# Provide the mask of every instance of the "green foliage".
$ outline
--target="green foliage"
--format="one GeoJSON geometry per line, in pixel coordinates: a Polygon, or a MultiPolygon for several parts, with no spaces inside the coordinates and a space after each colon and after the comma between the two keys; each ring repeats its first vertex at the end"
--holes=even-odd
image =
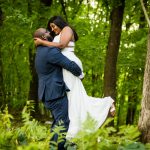
{"type": "Polygon", "coordinates": [[[147,143],[145,146],[146,150],[149,150],[150,148],[150,143],[147,143]]]}
{"type": "Polygon", "coordinates": [[[31,18],[28,18],[26,10],[28,6],[24,3],[23,9],[20,8],[21,5],[20,5],[19,1],[14,3],[11,1],[6,1],[1,4],[4,18],[3,25],[3,27],[0,32],[1,40],[3,43],[1,47],[2,56],[2,61],[3,69],[2,67],[3,79],[3,84],[5,95],[5,101],[8,102],[11,107],[19,108],[24,105],[25,100],[27,97],[29,89],[29,82],[31,78],[30,74],[29,73],[29,66],[28,53],[29,55],[28,49],[32,47],[31,44],[32,44],[32,31],[31,26],[32,22],[31,18]]]}
{"type": "Polygon", "coordinates": [[[13,116],[8,113],[8,107],[6,106],[3,112],[0,112],[0,134],[1,132],[0,137],[0,148],[3,147],[7,149],[7,148],[9,149],[13,143],[11,140],[13,136],[12,124],[11,122],[13,118],[13,116]]]}
{"type": "Polygon", "coordinates": [[[17,123],[12,123],[13,121],[13,117],[8,112],[8,107],[6,106],[5,110],[2,112],[0,112],[0,133],[1,131],[0,138],[0,148],[5,149],[9,149],[11,150],[11,148],[19,150],[35,150],[39,149],[41,150],[45,150],[49,149],[49,143],[51,138],[54,134],[55,133],[59,135],[58,137],[58,141],[53,143],[57,148],[58,143],[64,140],[65,135],[64,133],[60,133],[61,130],[64,130],[64,127],[62,126],[62,122],[60,122],[59,126],[56,126],[53,133],[50,133],[50,131],[49,127],[45,124],[44,125],[39,122],[36,120],[31,116],[31,112],[34,111],[34,103],[31,101],[27,101],[26,105],[25,106],[22,111],[22,122],[15,124],[17,123]]]}
{"type": "MultiPolygon", "coordinates": [[[[47,130],[40,126],[39,123],[30,116],[29,105],[28,108],[24,107],[29,94],[30,85],[30,81],[32,81],[32,76],[30,70],[30,59],[33,60],[35,52],[32,36],[33,32],[39,27],[46,27],[49,18],[54,15],[62,15],[76,30],[79,36],[79,39],[76,44],[75,52],[82,61],[85,74],[85,79],[82,81],[89,96],[103,97],[103,82],[106,50],[107,50],[108,39],[110,30],[110,13],[113,6],[117,6],[120,4],[120,0],[115,1],[113,0],[107,0],[99,1],[101,0],[75,1],[65,1],[64,8],[58,0],[53,2],[51,6],[46,6],[39,0],[25,1],[27,0],[1,0],[0,8],[1,8],[3,17],[1,21],[2,24],[0,28],[0,77],[2,82],[0,88],[0,104],[2,108],[7,104],[9,109],[16,111],[24,109],[22,113],[23,127],[20,127],[18,131],[18,136],[21,142],[30,144],[30,148],[34,147],[34,143],[28,143],[36,140],[41,140],[45,135],[40,133],[34,128],[38,126],[39,131],[47,130]],[[40,135],[36,136],[35,132],[40,135]],[[33,134],[33,140],[31,137],[33,134]]],[[[146,53],[147,31],[148,29],[143,18],[141,21],[143,14],[141,10],[140,1],[131,0],[126,2],[122,30],[117,66],[117,95],[116,99],[117,115],[115,119],[115,126],[118,127],[128,123],[131,124],[137,124],[139,115],[142,96],[142,87],[146,53]],[[131,109],[133,117],[131,122],[127,122],[129,114],[128,113],[131,109]]],[[[1,139],[5,141],[3,138],[8,139],[4,136],[12,137],[14,130],[11,123],[13,119],[5,111],[4,113],[6,118],[2,121],[5,123],[4,127],[1,121],[0,126],[2,129],[1,139]],[[9,131],[5,134],[4,129],[9,131]]]]}
{"type": "MultiPolygon", "coordinates": [[[[13,149],[20,150],[35,150],[39,149],[41,150],[45,150],[49,149],[49,141],[53,134],[50,134],[48,129],[46,125],[41,124],[30,116],[30,113],[33,109],[33,104],[28,102],[27,103],[22,112],[23,124],[20,122],[19,126],[14,125],[16,124],[11,124],[13,117],[8,113],[7,106],[4,111],[0,113],[0,133],[1,131],[0,138],[0,148],[9,150],[13,149]]],[[[145,150],[145,148],[149,148],[150,146],[149,144],[143,145],[142,143],[138,142],[139,140],[140,133],[137,128],[138,127],[131,125],[125,126],[120,126],[118,130],[113,127],[109,126],[109,124],[114,119],[109,119],[105,122],[101,128],[96,131],[94,130],[96,125],[96,122],[89,116],[83,125],[82,129],[78,134],[76,138],[72,139],[72,142],[76,143],[79,150],[118,150],[128,150],[132,149],[141,150],[145,150]]],[[[56,132],[59,136],[58,142],[53,144],[57,146],[60,141],[61,142],[65,135],[61,135],[60,130],[64,130],[62,126],[59,126],[55,128],[55,134],[56,132]]],[[[74,148],[70,146],[68,146],[68,150],[73,150],[74,148]]]]}
{"type": "Polygon", "coordinates": [[[22,112],[23,124],[20,122],[19,126],[15,126],[11,124],[13,118],[8,112],[7,106],[6,109],[5,107],[4,113],[0,113],[0,133],[1,131],[0,138],[0,148],[5,149],[12,149],[10,148],[16,149],[20,149],[18,150],[24,149],[28,149],[35,148],[33,149],[39,148],[45,150],[43,149],[48,149],[49,145],[49,139],[51,138],[52,134],[50,134],[49,130],[46,126],[41,124],[30,116],[30,112],[32,111],[33,107],[33,105],[28,102],[27,103],[22,112]]]}
{"type": "Polygon", "coordinates": [[[94,131],[95,127],[95,123],[93,123],[91,118],[89,117],[85,122],[83,128],[79,133],[77,137],[71,140],[76,143],[79,150],[117,150],[117,149],[121,150],[125,150],[130,149],[139,148],[139,150],[144,150],[145,146],[141,143],[137,141],[139,141],[140,132],[139,132],[137,127],[135,126],[120,126],[117,130],[113,127],[109,126],[108,125],[110,121],[111,123],[112,119],[108,119],[100,129],[97,130],[99,131],[94,131]],[[89,121],[90,120],[92,121],[89,121]]]}
{"type": "Polygon", "coordinates": [[[0,121],[2,122],[0,124],[2,124],[4,125],[0,128],[4,128],[8,130],[11,128],[11,121],[13,118],[13,116],[8,113],[8,106],[6,106],[3,112],[3,114],[2,112],[0,118],[2,119],[0,121]]]}
{"type": "Polygon", "coordinates": [[[43,140],[48,134],[47,132],[47,128],[45,127],[40,125],[39,122],[31,117],[31,111],[33,111],[33,107],[34,108],[32,103],[29,102],[31,101],[27,101],[27,105],[24,108],[22,112],[23,123],[23,127],[19,128],[19,130],[17,130],[18,135],[19,139],[18,137],[18,141],[20,144],[19,140],[21,139],[21,144],[22,142],[24,143],[25,141],[22,141],[22,139],[26,137],[30,142],[39,141],[43,140]]]}

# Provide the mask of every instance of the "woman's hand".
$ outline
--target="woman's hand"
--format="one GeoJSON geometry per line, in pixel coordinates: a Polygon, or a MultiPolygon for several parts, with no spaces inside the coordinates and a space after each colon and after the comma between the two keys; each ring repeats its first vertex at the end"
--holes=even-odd
{"type": "Polygon", "coordinates": [[[84,75],[83,71],[79,77],[82,81],[83,80],[85,75],[84,75]]]}
{"type": "Polygon", "coordinates": [[[43,44],[43,40],[39,38],[34,38],[34,43],[37,47],[38,46],[43,44]]]}

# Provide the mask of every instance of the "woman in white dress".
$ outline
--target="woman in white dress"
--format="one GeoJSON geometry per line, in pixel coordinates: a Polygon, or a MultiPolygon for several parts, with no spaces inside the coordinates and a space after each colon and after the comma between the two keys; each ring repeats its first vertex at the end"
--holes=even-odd
{"type": "MultiPolygon", "coordinates": [[[[113,117],[115,114],[115,110],[114,101],[111,97],[99,98],[92,97],[88,96],[86,92],[82,82],[80,78],[75,76],[67,70],[63,69],[63,74],[64,80],[66,84],[69,88],[71,90],[67,93],[69,104],[69,109],[68,107],[69,112],[69,116],[70,122],[68,131],[66,137],[68,139],[75,137],[76,135],[82,128],[83,123],[86,121],[88,115],[89,116],[96,121],[96,125],[94,131],[95,131],[103,124],[107,117],[109,112],[113,117]]],[[[60,48],[62,53],[71,60],[76,62],[80,67],[83,71],[81,60],[75,55],[74,51],[75,43],[78,39],[77,33],[59,16],[54,16],[49,20],[48,25],[48,29],[53,32],[50,33],[55,33],[55,38],[54,36],[53,42],[45,41],[40,39],[36,39],[35,44],[37,45],[54,46],[60,48]]]]}

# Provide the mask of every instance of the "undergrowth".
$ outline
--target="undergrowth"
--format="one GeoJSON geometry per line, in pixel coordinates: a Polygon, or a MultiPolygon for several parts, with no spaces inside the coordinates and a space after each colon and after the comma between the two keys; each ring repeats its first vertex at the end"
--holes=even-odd
{"type": "MultiPolygon", "coordinates": [[[[8,107],[6,106],[4,110],[0,112],[0,150],[49,150],[49,142],[50,138],[54,135],[50,132],[49,126],[45,125],[47,124],[42,124],[31,116],[31,112],[35,110],[33,108],[34,104],[30,101],[26,101],[28,102],[22,111],[22,121],[18,123],[22,125],[19,125],[19,126],[12,124],[14,118],[13,117],[8,111],[8,107]]],[[[108,125],[112,120],[113,119],[108,119],[102,127],[96,131],[94,131],[95,125],[96,123],[89,117],[85,122],[83,125],[82,129],[75,138],[70,141],[76,144],[76,149],[81,150],[150,150],[150,144],[145,145],[139,142],[140,133],[138,130],[137,126],[131,125],[126,125],[118,127],[117,129],[113,127],[108,125]]],[[[59,133],[59,131],[63,129],[59,125],[59,127],[55,129],[55,132],[59,133]]],[[[74,150],[74,147],[68,146],[68,150],[74,150]]],[[[62,136],[61,135],[59,141],[61,141],[62,136]]],[[[55,144],[57,148],[58,143],[55,143],[55,144]]]]}

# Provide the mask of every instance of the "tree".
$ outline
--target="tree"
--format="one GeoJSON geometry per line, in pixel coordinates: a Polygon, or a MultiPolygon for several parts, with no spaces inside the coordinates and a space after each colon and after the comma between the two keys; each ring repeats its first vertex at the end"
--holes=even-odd
{"type": "Polygon", "coordinates": [[[149,93],[150,89],[150,20],[146,11],[146,9],[144,5],[143,0],[139,0],[141,1],[141,5],[144,12],[145,17],[147,21],[149,28],[147,48],[147,53],[145,69],[144,75],[143,88],[143,96],[141,106],[141,113],[139,118],[139,122],[138,124],[140,132],[141,130],[142,136],[142,140],[144,143],[149,142],[150,142],[150,129],[149,131],[150,125],[150,91],[149,93]]]}
{"type": "Polygon", "coordinates": [[[41,2],[45,4],[47,6],[51,6],[51,5],[53,1],[54,0],[41,0],[41,2]]]}
{"type": "Polygon", "coordinates": [[[124,11],[125,4],[125,0],[118,0],[117,3],[118,1],[117,5],[114,1],[113,6],[110,16],[111,16],[111,26],[109,38],[107,51],[106,54],[106,61],[104,73],[104,96],[113,96],[111,97],[115,99],[116,97],[116,68],[117,60],[119,49],[121,33],[122,24],[124,11]]]}
{"type": "MultiPolygon", "coordinates": [[[[30,87],[28,99],[30,100],[34,100],[35,104],[35,113],[32,115],[37,115],[39,118],[39,115],[41,115],[39,108],[38,93],[38,78],[35,68],[34,64],[35,56],[35,52],[32,51],[35,51],[31,48],[29,48],[29,54],[30,70],[32,78],[30,82],[30,87]]],[[[41,1],[45,6],[49,6],[49,8],[52,4],[52,0],[42,0],[36,4],[33,5],[37,5],[38,8],[41,4],[41,1]]],[[[32,2],[29,1],[28,4],[28,15],[30,18],[33,14],[35,10],[31,7],[33,6],[32,2]]],[[[38,18],[39,21],[42,18],[38,18]]]]}
{"type": "MultiPolygon", "coordinates": [[[[3,81],[2,68],[2,60],[1,49],[0,51],[0,84],[1,82],[0,87],[0,94],[1,104],[3,101],[3,93],[4,95],[3,90],[3,81]]],[[[2,11],[0,6],[0,28],[2,25],[2,11]]],[[[1,46],[1,41],[0,43],[0,48],[1,46]]]]}
{"type": "MultiPolygon", "coordinates": [[[[35,54],[31,48],[29,48],[29,58],[30,70],[32,78],[30,82],[30,86],[28,99],[30,100],[34,100],[35,104],[35,111],[38,113],[36,114],[41,114],[39,113],[38,100],[38,79],[34,65],[34,62],[35,54]]],[[[28,16],[31,16],[32,14],[32,6],[31,2],[28,2],[28,16]]]]}

